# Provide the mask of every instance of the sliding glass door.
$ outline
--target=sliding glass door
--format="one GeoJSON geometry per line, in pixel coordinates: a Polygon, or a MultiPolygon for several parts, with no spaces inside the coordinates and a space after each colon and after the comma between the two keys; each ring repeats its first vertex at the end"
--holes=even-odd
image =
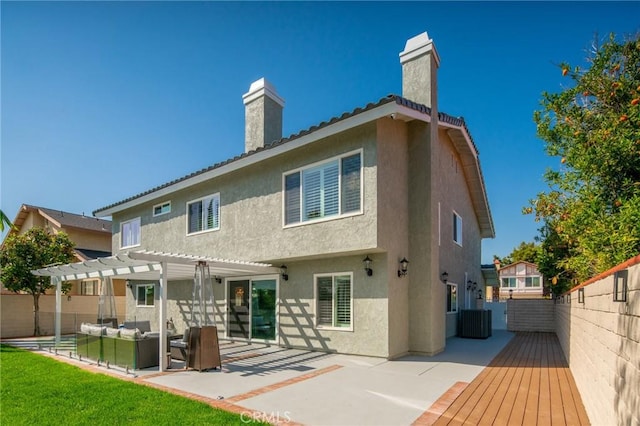
{"type": "Polygon", "coordinates": [[[276,340],[277,314],[277,279],[246,279],[244,280],[231,280],[227,282],[228,306],[228,337],[272,341],[276,340]]]}

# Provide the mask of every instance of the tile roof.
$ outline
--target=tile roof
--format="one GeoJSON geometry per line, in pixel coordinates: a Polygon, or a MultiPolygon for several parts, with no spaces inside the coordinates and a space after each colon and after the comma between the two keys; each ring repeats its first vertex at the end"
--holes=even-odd
{"type": "MultiPolygon", "coordinates": [[[[381,106],[392,103],[406,107],[430,116],[431,114],[431,108],[417,103],[398,95],[390,94],[380,99],[376,102],[372,102],[363,107],[358,107],[351,111],[322,122],[301,131],[248,152],[239,155],[176,179],[120,201],[98,209],[93,212],[94,215],[98,212],[109,209],[128,202],[197,176],[255,154],[290,142],[312,133],[328,126],[381,106]]],[[[440,112],[438,112],[438,121],[446,123],[454,126],[463,127],[470,139],[474,149],[478,152],[477,148],[466,125],[463,117],[456,117],[440,112]]]]}
{"type": "Polygon", "coordinates": [[[82,248],[75,248],[74,250],[79,253],[86,259],[91,260],[99,258],[109,257],[112,253],[110,251],[106,251],[94,250],[82,248]]]}
{"type": "Polygon", "coordinates": [[[59,223],[63,227],[71,227],[100,232],[111,233],[112,224],[110,220],[107,220],[68,212],[30,205],[24,204],[28,209],[33,209],[41,211],[55,221],[59,223]]]}

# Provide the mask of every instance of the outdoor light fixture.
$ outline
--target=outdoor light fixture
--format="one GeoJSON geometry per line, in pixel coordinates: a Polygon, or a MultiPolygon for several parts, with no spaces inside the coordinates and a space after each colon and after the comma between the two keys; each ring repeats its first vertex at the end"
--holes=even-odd
{"type": "Polygon", "coordinates": [[[448,280],[448,273],[446,271],[441,274],[442,281],[446,284],[448,280]]]}
{"type": "Polygon", "coordinates": [[[468,280],[467,285],[467,290],[475,291],[477,286],[476,282],[472,282],[471,280],[468,280]]]}
{"type": "Polygon", "coordinates": [[[578,288],[578,303],[585,303],[584,296],[584,288],[580,288],[579,290],[578,288]]]}
{"type": "Polygon", "coordinates": [[[364,270],[365,270],[367,275],[372,277],[373,271],[371,268],[371,265],[372,259],[370,259],[368,255],[363,260],[364,266],[364,270]]]}
{"type": "Polygon", "coordinates": [[[284,281],[288,281],[289,277],[287,273],[287,266],[283,264],[283,265],[280,266],[281,275],[284,281]]]}
{"type": "Polygon", "coordinates": [[[510,289],[509,292],[509,299],[513,299],[512,294],[513,296],[513,289],[510,289]]]}
{"type": "Polygon", "coordinates": [[[407,269],[409,261],[404,257],[400,261],[401,268],[402,269],[398,270],[398,277],[402,277],[407,275],[407,269]]]}
{"type": "Polygon", "coordinates": [[[222,282],[222,278],[219,276],[215,276],[215,279],[216,283],[221,284],[222,282]]]}
{"type": "Polygon", "coordinates": [[[71,295],[68,295],[67,297],[67,301],[69,301],[69,303],[72,299],[71,295]]]}
{"type": "Polygon", "coordinates": [[[478,289],[478,299],[482,299],[482,289],[478,289]]]}
{"type": "Polygon", "coordinates": [[[128,278],[126,281],[126,286],[130,289],[132,289],[132,284],[130,280],[128,278]]]}

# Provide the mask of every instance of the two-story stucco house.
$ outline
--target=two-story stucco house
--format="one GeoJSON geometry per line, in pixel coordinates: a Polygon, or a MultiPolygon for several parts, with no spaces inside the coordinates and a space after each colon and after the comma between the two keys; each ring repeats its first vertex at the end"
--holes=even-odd
{"type": "MultiPolygon", "coordinates": [[[[290,347],[393,358],[409,353],[436,354],[444,349],[447,336],[455,335],[458,307],[464,307],[466,281],[481,281],[481,239],[494,237],[494,229],[476,147],[463,119],[438,112],[437,75],[440,60],[433,41],[424,33],[408,40],[400,55],[403,95],[391,95],[285,138],[281,134],[284,101],[264,78],[253,83],[243,98],[246,112],[245,153],[95,211],[96,217],[113,217],[113,252],[151,261],[196,260],[200,257],[218,268],[214,274],[215,319],[221,338],[265,342],[290,347]],[[240,273],[226,263],[214,259],[234,259],[256,265],[253,273],[240,273]],[[260,269],[263,263],[274,267],[260,269]]],[[[161,331],[169,318],[179,331],[190,322],[193,281],[192,277],[163,274],[158,282],[133,277],[127,307],[127,318],[148,319],[161,331]]]]}
{"type": "Polygon", "coordinates": [[[539,298],[543,297],[543,276],[539,271],[536,264],[524,261],[519,261],[501,268],[498,273],[500,284],[500,298],[504,300],[508,298],[539,298]]]}
{"type": "MultiPolygon", "coordinates": [[[[112,228],[111,221],[69,212],[31,205],[23,204],[19,209],[13,222],[13,226],[7,234],[6,238],[14,234],[23,234],[33,227],[40,227],[53,234],[65,232],[75,244],[74,250],[76,258],[80,261],[85,261],[111,255],[112,228]]],[[[96,278],[86,278],[88,279],[74,280],[70,281],[71,288],[67,294],[72,295],[98,295],[100,291],[101,280],[96,278]]],[[[115,282],[114,289],[117,295],[125,295],[124,282],[115,282]]]]}

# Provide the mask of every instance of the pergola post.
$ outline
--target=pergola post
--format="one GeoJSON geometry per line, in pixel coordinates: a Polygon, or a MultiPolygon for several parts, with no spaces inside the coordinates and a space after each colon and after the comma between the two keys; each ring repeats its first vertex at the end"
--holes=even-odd
{"type": "Polygon", "coordinates": [[[56,348],[61,342],[61,316],[62,304],[61,300],[62,292],[61,284],[62,282],[60,278],[56,276],[51,276],[51,284],[56,286],[56,300],[55,323],[55,342],[56,348]]]}
{"type": "Polygon", "coordinates": [[[160,287],[159,314],[159,329],[160,333],[159,338],[159,371],[162,372],[169,368],[170,361],[167,356],[167,313],[166,315],[167,307],[167,298],[168,270],[167,272],[168,265],[166,261],[161,262],[159,283],[160,287]]]}

